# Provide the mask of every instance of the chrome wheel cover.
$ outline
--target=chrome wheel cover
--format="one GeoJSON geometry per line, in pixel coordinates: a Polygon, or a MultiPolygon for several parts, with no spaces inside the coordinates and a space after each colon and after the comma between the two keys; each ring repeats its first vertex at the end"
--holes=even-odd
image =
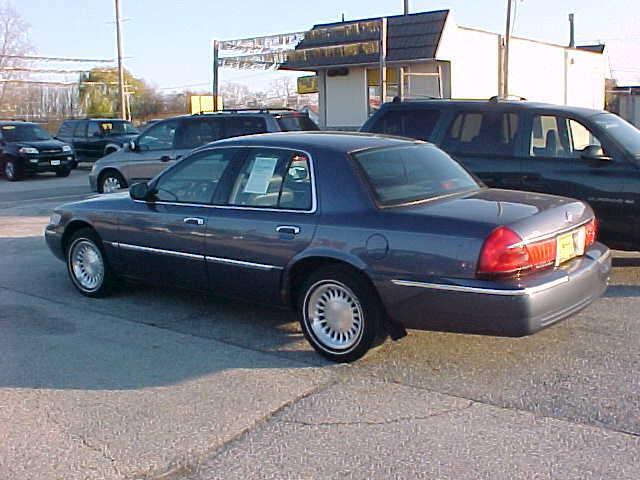
{"type": "Polygon", "coordinates": [[[14,177],[15,173],[15,167],[13,163],[14,162],[7,162],[6,161],[4,170],[5,176],[5,177],[11,179],[14,177]]]}
{"type": "Polygon", "coordinates": [[[122,187],[118,178],[111,176],[107,176],[103,181],[102,187],[103,193],[112,193],[117,191],[121,189],[122,187]]]}
{"type": "Polygon", "coordinates": [[[101,286],[104,280],[105,270],[103,258],[101,253],[97,246],[91,241],[86,239],[78,239],[72,246],[69,253],[69,263],[72,274],[77,285],[84,291],[91,292],[98,290],[101,286]]]}
{"type": "Polygon", "coordinates": [[[356,295],[345,285],[332,280],[326,280],[314,284],[308,291],[305,304],[305,314],[308,325],[316,339],[325,347],[334,351],[343,351],[351,348],[361,339],[363,331],[363,310],[356,295]]]}

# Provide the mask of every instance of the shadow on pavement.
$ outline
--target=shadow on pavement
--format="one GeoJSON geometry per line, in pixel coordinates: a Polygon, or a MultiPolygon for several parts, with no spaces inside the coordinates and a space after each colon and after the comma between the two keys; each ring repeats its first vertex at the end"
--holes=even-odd
{"type": "Polygon", "coordinates": [[[136,389],[176,384],[207,375],[241,369],[300,369],[329,365],[306,343],[292,312],[264,306],[251,305],[211,296],[168,288],[147,286],[123,282],[112,297],[92,300],[75,292],[66,274],[65,265],[43,248],[43,238],[0,238],[0,305],[0,387],[106,390],[136,389]]]}

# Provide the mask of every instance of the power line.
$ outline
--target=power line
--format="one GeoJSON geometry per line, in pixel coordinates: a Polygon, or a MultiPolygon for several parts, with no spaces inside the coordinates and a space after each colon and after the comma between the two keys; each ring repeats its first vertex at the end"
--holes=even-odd
{"type": "Polygon", "coordinates": [[[16,55],[0,54],[0,58],[20,59],[25,60],[57,61],[60,62],[82,62],[105,63],[112,63],[115,61],[112,59],[95,59],[79,58],[57,57],[42,56],[24,55],[16,55]]]}

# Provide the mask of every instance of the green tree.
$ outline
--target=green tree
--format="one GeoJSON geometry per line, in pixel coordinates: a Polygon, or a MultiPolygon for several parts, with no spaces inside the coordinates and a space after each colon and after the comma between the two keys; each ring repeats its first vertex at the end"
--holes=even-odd
{"type": "MultiPolygon", "coordinates": [[[[79,91],[80,101],[87,115],[105,117],[117,117],[120,110],[118,79],[118,72],[116,68],[94,68],[88,73],[81,75],[79,91]]],[[[161,97],[154,88],[141,79],[136,78],[129,72],[125,70],[124,74],[125,86],[125,92],[129,92],[129,102],[132,118],[142,118],[159,112],[162,107],[161,97]]]]}

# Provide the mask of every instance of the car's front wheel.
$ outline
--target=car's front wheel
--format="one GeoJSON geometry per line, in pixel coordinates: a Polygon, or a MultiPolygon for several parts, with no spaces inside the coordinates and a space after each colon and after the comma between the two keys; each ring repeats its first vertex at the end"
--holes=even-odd
{"type": "Polygon", "coordinates": [[[74,233],[69,241],[67,251],[67,266],[70,277],[75,287],[84,295],[91,297],[103,297],[109,294],[113,286],[114,280],[114,275],[107,261],[98,236],[92,229],[84,228],[74,233]]]}
{"type": "Polygon", "coordinates": [[[63,168],[56,170],[56,176],[61,177],[67,177],[69,176],[71,171],[71,167],[66,167],[64,168],[63,168]]]}
{"type": "Polygon", "coordinates": [[[19,167],[17,163],[13,160],[10,159],[5,161],[3,170],[5,178],[10,181],[15,181],[20,180],[21,176],[21,172],[19,171],[19,167]]]}
{"type": "Polygon", "coordinates": [[[315,350],[324,356],[336,362],[351,362],[361,357],[381,338],[383,311],[375,291],[364,278],[346,268],[338,266],[323,267],[310,275],[301,289],[298,304],[301,326],[304,334],[315,350]]]}
{"type": "Polygon", "coordinates": [[[123,188],[126,188],[126,183],[122,175],[115,171],[108,171],[102,175],[101,175],[99,183],[99,189],[100,193],[113,193],[123,188]]]}

